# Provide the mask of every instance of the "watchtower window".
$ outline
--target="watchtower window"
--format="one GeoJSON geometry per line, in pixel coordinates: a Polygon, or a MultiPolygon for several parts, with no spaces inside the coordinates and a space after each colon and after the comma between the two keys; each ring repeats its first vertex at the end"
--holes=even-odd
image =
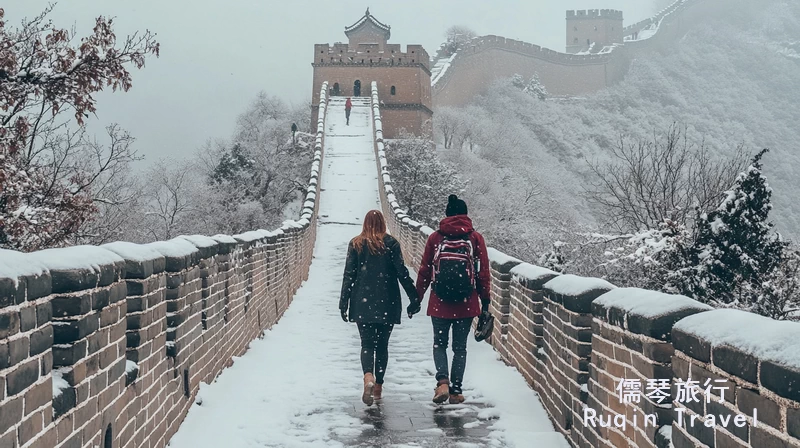
{"type": "Polygon", "coordinates": [[[324,59],[321,58],[320,61],[320,63],[324,63],[324,59]]]}
{"type": "Polygon", "coordinates": [[[321,50],[320,52],[321,54],[324,53],[324,50],[321,50]]]}
{"type": "Polygon", "coordinates": [[[106,429],[104,433],[104,437],[103,448],[113,448],[113,433],[111,424],[109,424],[106,429]]]}
{"type": "Polygon", "coordinates": [[[411,62],[414,63],[414,59],[413,58],[411,62]]]}
{"type": "Polygon", "coordinates": [[[391,87],[390,91],[391,95],[395,95],[396,93],[396,88],[395,86],[391,86],[391,87]]]}

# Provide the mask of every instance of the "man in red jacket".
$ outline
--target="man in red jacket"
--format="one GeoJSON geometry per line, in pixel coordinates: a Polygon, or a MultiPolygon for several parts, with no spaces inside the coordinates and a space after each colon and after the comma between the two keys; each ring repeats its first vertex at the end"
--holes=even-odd
{"type": "Polygon", "coordinates": [[[350,126],[349,125],[349,120],[352,107],[352,103],[350,98],[348,97],[346,100],[345,107],[346,121],[346,125],[350,126]]]}
{"type": "Polygon", "coordinates": [[[463,241],[471,244],[474,264],[474,286],[463,300],[455,301],[446,301],[439,297],[432,287],[427,312],[432,320],[434,335],[433,357],[437,372],[436,376],[437,384],[433,401],[441,404],[449,398],[451,404],[463,403],[462,384],[466,363],[466,347],[473,320],[483,312],[488,312],[490,301],[490,287],[491,277],[487,249],[483,236],[474,230],[465,202],[454,195],[450,195],[446,209],[446,218],[440,222],[439,229],[428,238],[415,286],[420,300],[433,280],[435,267],[443,241],[463,241]],[[447,350],[451,328],[453,354],[452,371],[448,372],[447,350]]]}

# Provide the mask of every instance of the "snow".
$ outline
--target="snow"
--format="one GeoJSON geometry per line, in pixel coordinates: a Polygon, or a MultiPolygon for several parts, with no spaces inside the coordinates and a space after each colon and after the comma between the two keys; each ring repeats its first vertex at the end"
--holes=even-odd
{"type": "MultiPolygon", "coordinates": [[[[670,425],[666,425],[661,427],[658,431],[662,436],[665,440],[667,440],[671,441],[672,439],[672,426],[670,425]]],[[[672,443],[670,441],[669,448],[673,447],[672,443]]]]}
{"type": "Polygon", "coordinates": [[[102,245],[101,247],[113,252],[126,260],[137,262],[143,262],[158,259],[163,257],[163,255],[154,249],[145,245],[120,241],[102,245]]]}
{"type": "Polygon", "coordinates": [[[636,288],[616,288],[600,296],[595,302],[607,308],[615,308],[623,310],[627,313],[641,316],[647,318],[654,318],[685,310],[695,310],[708,311],[713,309],[711,306],[704,304],[682,295],[673,295],[660,292],[636,288]]]}
{"type": "Polygon", "coordinates": [[[236,235],[232,236],[237,240],[245,242],[251,242],[259,240],[268,236],[264,234],[264,233],[260,231],[255,230],[253,231],[249,231],[236,235]]]}
{"type": "Polygon", "coordinates": [[[100,266],[124,262],[124,259],[117,254],[104,248],[95,246],[73,246],[73,247],[49,249],[39,251],[28,254],[28,258],[44,266],[50,270],[63,270],[84,269],[96,272],[100,270],[100,266]]]}
{"type": "MultiPolygon", "coordinates": [[[[370,109],[354,104],[350,126],[345,128],[342,101],[335,97],[330,103],[331,114],[326,123],[326,155],[320,205],[320,223],[309,279],[301,288],[281,320],[260,339],[253,341],[248,352],[222,373],[212,385],[201,384],[198,400],[169,444],[173,448],[221,446],[239,448],[259,446],[302,447],[344,447],[343,440],[356,441],[364,431],[375,431],[373,426],[364,424],[365,405],[358,403],[362,385],[359,338],[355,325],[342,323],[336,306],[348,242],[357,233],[366,211],[380,208],[377,174],[370,123],[370,109]]],[[[429,402],[435,383],[432,372],[430,319],[421,314],[395,327],[390,342],[390,357],[384,392],[387,409],[394,403],[419,407],[420,414],[432,416],[434,412],[446,418],[457,418],[467,412],[479,413],[479,406],[490,406],[479,414],[490,420],[490,445],[528,447],[532,439],[549,448],[569,447],[562,435],[555,432],[538,398],[518,372],[500,361],[491,346],[469,339],[469,358],[464,391],[468,401],[464,405],[439,407],[429,402]],[[414,401],[419,396],[425,396],[424,402],[414,401]]],[[[417,437],[442,437],[434,432],[418,432],[417,437]]]]}
{"type": "Polygon", "coordinates": [[[437,61],[431,69],[432,76],[431,79],[431,84],[434,85],[444,76],[447,70],[451,65],[453,61],[456,57],[458,53],[454,53],[454,54],[447,58],[442,58],[437,61]]]}
{"type": "Polygon", "coordinates": [[[218,241],[210,237],[202,235],[182,235],[178,238],[182,238],[190,242],[197,247],[200,248],[212,247],[217,245],[218,241]]]}
{"type": "Polygon", "coordinates": [[[524,278],[526,279],[535,280],[554,275],[559,275],[558,273],[549,269],[527,263],[521,263],[510,270],[515,279],[524,278]]]}
{"type": "Polygon", "coordinates": [[[70,386],[67,381],[63,377],[63,373],[61,369],[55,369],[51,371],[52,381],[52,388],[53,398],[57,398],[62,394],[64,390],[68,389],[70,386]]]}
{"type": "Polygon", "coordinates": [[[220,243],[229,244],[236,244],[237,240],[231,236],[222,234],[218,234],[211,237],[212,238],[216,241],[220,243]]]}
{"type": "Polygon", "coordinates": [[[733,346],[761,360],[768,360],[800,369],[800,323],[784,321],[776,321],[766,317],[743,311],[731,309],[720,309],[686,317],[675,324],[672,331],[679,330],[691,334],[711,343],[712,347],[727,345],[733,346]]]}
{"type": "Polygon", "coordinates": [[[18,278],[22,276],[31,276],[43,274],[47,269],[41,262],[32,259],[25,253],[15,251],[0,249],[0,278],[9,278],[15,280],[15,285],[18,278]]]}
{"type": "Polygon", "coordinates": [[[195,245],[183,238],[178,237],[167,241],[158,241],[145,245],[157,251],[167,257],[182,257],[190,255],[199,251],[195,245]]]}
{"type": "Polygon", "coordinates": [[[576,296],[592,290],[603,289],[612,289],[617,288],[606,280],[597,278],[576,276],[572,274],[563,274],[547,282],[544,287],[551,290],[555,293],[572,296],[576,296]]]}
{"type": "Polygon", "coordinates": [[[521,263],[521,260],[517,259],[495,249],[490,246],[487,250],[488,257],[490,261],[495,262],[499,264],[514,263],[521,263]]]}
{"type": "Polygon", "coordinates": [[[135,362],[130,360],[126,360],[126,370],[125,368],[126,373],[130,373],[138,369],[138,364],[135,362]]]}

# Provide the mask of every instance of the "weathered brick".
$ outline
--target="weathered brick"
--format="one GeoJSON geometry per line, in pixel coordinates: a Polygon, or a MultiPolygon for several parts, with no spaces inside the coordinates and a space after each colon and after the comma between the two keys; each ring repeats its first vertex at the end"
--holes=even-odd
{"type": "Polygon", "coordinates": [[[780,408],[776,402],[759,394],[758,391],[740,388],[738,391],[737,402],[738,409],[743,413],[752,416],[754,408],[758,410],[758,418],[760,422],[763,422],[775,428],[780,428],[781,417],[780,412],[780,408]]]}
{"type": "Polygon", "coordinates": [[[25,414],[29,416],[32,412],[48,403],[52,400],[52,387],[51,380],[48,380],[41,383],[28,390],[24,395],[25,399],[25,414]]]}
{"type": "Polygon", "coordinates": [[[53,350],[54,366],[58,367],[65,366],[70,366],[75,364],[87,355],[87,340],[82,340],[73,344],[61,345],[54,345],[53,350]]]}
{"type": "Polygon", "coordinates": [[[36,306],[36,310],[37,326],[42,326],[51,321],[53,316],[52,305],[51,300],[36,306]]]}
{"type": "Polygon", "coordinates": [[[47,325],[40,330],[33,332],[30,337],[30,355],[34,356],[44,352],[52,347],[54,339],[53,334],[53,328],[51,325],[47,325]]]}
{"type": "Polygon", "coordinates": [[[86,292],[76,296],[61,296],[55,297],[51,300],[53,317],[81,316],[87,314],[91,309],[91,292],[86,292]]]}
{"type": "Polygon", "coordinates": [[[84,338],[98,330],[100,325],[98,313],[93,313],[76,320],[58,321],[54,326],[54,344],[65,344],[77,341],[84,338]]]}
{"type": "Polygon", "coordinates": [[[787,430],[788,434],[797,439],[800,439],[800,409],[791,408],[787,410],[787,430]]]}
{"type": "Polygon", "coordinates": [[[763,361],[761,364],[761,382],[763,386],[783,397],[792,400],[796,402],[800,402],[800,367],[791,367],[785,366],[769,361],[763,361]]]}
{"type": "Polygon", "coordinates": [[[19,312],[20,314],[20,332],[26,332],[31,330],[36,327],[36,310],[35,306],[31,305],[23,307],[19,312]]]}
{"type": "Polygon", "coordinates": [[[760,426],[752,428],[751,433],[751,446],[761,448],[795,448],[798,444],[791,443],[786,440],[771,433],[764,428],[760,426]]]}
{"type": "Polygon", "coordinates": [[[20,332],[20,325],[19,314],[14,311],[8,311],[0,315],[0,339],[5,339],[16,334],[20,332]]]}
{"type": "Polygon", "coordinates": [[[675,330],[672,334],[672,339],[673,345],[676,349],[697,360],[704,362],[711,362],[711,346],[709,342],[702,340],[698,337],[680,330],[675,330]]]}
{"type": "Polygon", "coordinates": [[[2,405],[0,416],[0,434],[5,433],[10,428],[18,424],[22,420],[23,412],[23,397],[18,397],[8,401],[2,405]]]}
{"type": "Polygon", "coordinates": [[[714,365],[733,375],[755,384],[758,380],[758,359],[751,355],[747,354],[735,347],[725,345],[714,347],[712,351],[714,365]]]}
{"type": "Polygon", "coordinates": [[[7,391],[9,396],[13,396],[20,393],[33,384],[39,379],[40,367],[38,359],[33,359],[17,366],[7,374],[6,378],[7,384],[7,391]]]}

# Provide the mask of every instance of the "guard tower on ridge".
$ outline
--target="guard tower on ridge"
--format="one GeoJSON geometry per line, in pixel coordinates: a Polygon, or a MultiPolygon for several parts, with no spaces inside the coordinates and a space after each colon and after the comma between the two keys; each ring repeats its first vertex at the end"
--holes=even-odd
{"type": "Polygon", "coordinates": [[[604,47],[616,43],[622,43],[624,30],[623,25],[623,11],[607,9],[595,9],[593,10],[568,10],[566,17],[567,33],[566,52],[572,54],[587,51],[598,52],[604,47]]]}
{"type": "Polygon", "coordinates": [[[315,106],[312,112],[312,122],[316,123],[318,112],[319,92],[323,82],[328,81],[329,95],[336,96],[370,97],[371,81],[377,81],[383,121],[383,130],[385,138],[395,138],[404,130],[416,136],[430,135],[432,127],[431,75],[429,55],[421,45],[407,45],[405,53],[401,49],[401,45],[388,43],[392,29],[378,20],[367,9],[363,17],[350,26],[344,27],[348,43],[320,44],[314,45],[312,102],[315,106]]]}

